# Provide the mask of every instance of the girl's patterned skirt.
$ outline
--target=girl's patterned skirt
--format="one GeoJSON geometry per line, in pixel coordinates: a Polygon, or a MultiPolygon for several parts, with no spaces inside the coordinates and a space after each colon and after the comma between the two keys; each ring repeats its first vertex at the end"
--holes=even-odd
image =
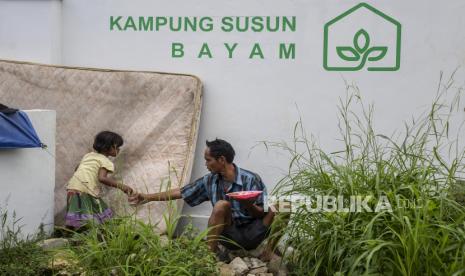
{"type": "Polygon", "coordinates": [[[65,225],[69,227],[78,228],[83,226],[89,223],[97,223],[99,224],[109,219],[113,216],[113,212],[106,204],[102,199],[94,197],[86,193],[81,192],[74,190],[67,190],[67,211],[65,219],[65,225]]]}

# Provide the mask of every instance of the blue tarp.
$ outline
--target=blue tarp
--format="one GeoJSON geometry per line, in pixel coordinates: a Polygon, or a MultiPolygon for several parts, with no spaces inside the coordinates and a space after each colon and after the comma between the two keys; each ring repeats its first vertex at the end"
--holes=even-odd
{"type": "Polygon", "coordinates": [[[19,111],[9,114],[5,114],[0,111],[0,148],[30,148],[41,147],[45,146],[41,142],[36,133],[26,113],[19,111]]]}

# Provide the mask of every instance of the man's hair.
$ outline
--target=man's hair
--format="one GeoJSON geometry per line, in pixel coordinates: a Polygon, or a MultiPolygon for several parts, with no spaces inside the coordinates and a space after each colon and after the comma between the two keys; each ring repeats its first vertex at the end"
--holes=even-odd
{"type": "Polygon", "coordinates": [[[99,153],[104,153],[109,151],[113,146],[120,147],[122,146],[124,142],[122,137],[118,134],[110,131],[102,131],[96,135],[93,146],[94,150],[98,152],[99,153]]]}
{"type": "Polygon", "coordinates": [[[206,140],[206,145],[209,149],[209,151],[210,155],[216,159],[217,159],[223,155],[228,163],[232,163],[234,159],[235,153],[235,152],[231,144],[224,140],[220,139],[216,139],[211,141],[206,140]]]}

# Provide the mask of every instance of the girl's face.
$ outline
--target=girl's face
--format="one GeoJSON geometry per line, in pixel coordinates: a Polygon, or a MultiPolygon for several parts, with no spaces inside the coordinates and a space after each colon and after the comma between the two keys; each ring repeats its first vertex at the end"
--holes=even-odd
{"type": "Polygon", "coordinates": [[[113,145],[110,149],[108,153],[109,156],[116,157],[118,154],[120,150],[120,147],[119,147],[115,145],[113,145]]]}

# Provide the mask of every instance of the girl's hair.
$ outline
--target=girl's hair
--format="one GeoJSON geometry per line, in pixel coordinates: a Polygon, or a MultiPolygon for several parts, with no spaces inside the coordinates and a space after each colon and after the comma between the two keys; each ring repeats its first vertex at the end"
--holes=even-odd
{"type": "Polygon", "coordinates": [[[120,147],[122,146],[124,142],[122,137],[118,134],[110,131],[102,131],[96,135],[93,146],[94,150],[98,152],[99,153],[104,153],[109,151],[113,146],[120,147]]]}

